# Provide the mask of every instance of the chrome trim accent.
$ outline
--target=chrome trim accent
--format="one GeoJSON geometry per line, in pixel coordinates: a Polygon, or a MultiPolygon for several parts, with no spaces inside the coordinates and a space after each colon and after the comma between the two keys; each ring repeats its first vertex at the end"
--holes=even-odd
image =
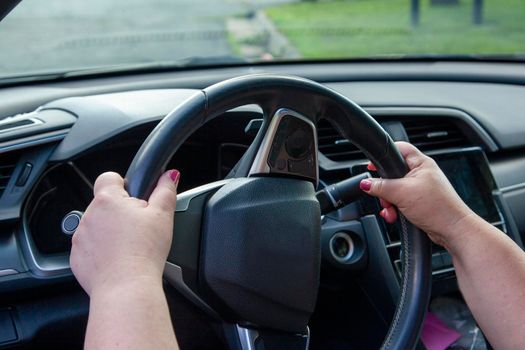
{"type": "Polygon", "coordinates": [[[347,233],[343,232],[338,232],[332,236],[329,242],[329,249],[332,256],[335,260],[341,263],[347,263],[352,257],[355,251],[355,246],[352,239],[347,233]],[[349,249],[347,254],[343,257],[339,257],[335,252],[333,246],[333,241],[338,238],[341,238],[347,242],[349,249]]]}
{"type": "Polygon", "coordinates": [[[0,144],[0,154],[3,153],[16,150],[34,146],[61,140],[65,138],[69,130],[70,129],[64,129],[56,131],[42,134],[41,134],[12,141],[8,141],[0,144]]]}
{"type": "Polygon", "coordinates": [[[43,124],[45,123],[41,120],[34,117],[30,117],[28,116],[38,114],[35,112],[30,112],[32,113],[21,114],[10,117],[5,118],[1,120],[0,121],[0,127],[4,125],[8,125],[12,123],[16,123],[20,121],[28,120],[32,122],[31,123],[1,130],[0,129],[0,134],[30,127],[37,125],[43,124]]]}
{"type": "Polygon", "coordinates": [[[12,275],[20,273],[17,270],[13,269],[2,269],[4,270],[0,270],[0,277],[12,275]]]}
{"type": "MultiPolygon", "coordinates": [[[[242,350],[255,350],[256,346],[255,342],[259,337],[259,332],[254,329],[246,328],[242,327],[237,324],[236,327],[241,347],[242,350]]],[[[306,337],[305,350],[309,350],[310,340],[310,330],[308,326],[306,326],[306,334],[299,336],[306,337]]]]}
{"type": "Polygon", "coordinates": [[[67,214],[64,217],[61,222],[61,227],[62,233],[68,236],[73,236],[82,218],[83,213],[79,211],[72,211],[67,214]],[[75,218],[78,222],[78,223],[75,228],[70,230],[66,226],[66,221],[72,217],[75,218]]]}
{"type": "Polygon", "coordinates": [[[432,274],[434,276],[455,271],[455,268],[453,267],[449,267],[449,268],[437,270],[433,271],[432,274]]]}
{"type": "Polygon", "coordinates": [[[400,241],[396,241],[394,242],[386,245],[387,250],[388,249],[402,246],[400,241]]]}
{"type": "Polygon", "coordinates": [[[179,292],[190,301],[213,317],[219,318],[219,315],[206,303],[188,287],[184,281],[181,267],[170,262],[166,262],[163,275],[165,280],[179,292]]]}
{"type": "Polygon", "coordinates": [[[331,185],[329,186],[331,190],[328,190],[328,187],[326,187],[326,193],[332,203],[333,207],[339,209],[342,207],[342,200],[336,201],[332,194],[332,191],[336,190],[334,185],[331,185]]]}
{"type": "Polygon", "coordinates": [[[25,262],[28,266],[29,270],[35,275],[41,277],[50,277],[54,276],[67,275],[71,274],[71,271],[69,263],[69,254],[54,255],[49,257],[44,257],[39,253],[31,236],[26,218],[24,214],[22,227],[20,231],[21,247],[24,257],[25,262]]]}
{"type": "Polygon", "coordinates": [[[305,345],[305,350],[308,350],[309,349],[310,341],[310,330],[308,326],[306,328],[307,335],[306,333],[307,338],[306,347],[305,345]]]}
{"type": "Polygon", "coordinates": [[[499,188],[502,193],[506,193],[515,191],[523,189],[525,189],[525,182],[521,182],[516,184],[503,187],[499,188]]]}
{"type": "MultiPolygon", "coordinates": [[[[65,252],[62,254],[57,254],[49,256],[44,256],[40,254],[34,242],[29,229],[29,220],[26,206],[28,201],[27,200],[22,210],[22,226],[17,230],[17,234],[20,240],[20,245],[23,257],[29,271],[37,276],[42,277],[66,276],[71,275],[71,271],[69,263],[69,252],[65,252]]],[[[42,178],[51,171],[61,164],[56,164],[43,172],[40,178],[42,178]]],[[[34,195],[34,191],[38,185],[38,181],[33,187],[27,197],[28,200],[34,195]]]]}
{"type": "MultiPolygon", "coordinates": [[[[257,174],[267,174],[271,171],[267,161],[275,136],[281,121],[286,116],[291,116],[299,119],[310,125],[313,131],[314,139],[314,148],[318,151],[318,145],[317,134],[315,125],[312,121],[300,114],[292,110],[285,108],[280,108],[275,113],[271,120],[270,124],[263,139],[249,172],[248,177],[257,174]]],[[[318,155],[317,151],[314,154],[316,166],[316,180],[315,187],[316,189],[319,183],[318,155]]]]}
{"type": "Polygon", "coordinates": [[[259,334],[257,330],[245,328],[238,325],[236,325],[238,335],[242,350],[254,350],[256,349],[255,342],[259,336],[259,334]]]}
{"type": "Polygon", "coordinates": [[[233,179],[225,179],[203,185],[189,190],[181,193],[177,195],[177,199],[176,212],[183,212],[187,210],[192,199],[205,193],[221,187],[231,181],[233,179]]]}

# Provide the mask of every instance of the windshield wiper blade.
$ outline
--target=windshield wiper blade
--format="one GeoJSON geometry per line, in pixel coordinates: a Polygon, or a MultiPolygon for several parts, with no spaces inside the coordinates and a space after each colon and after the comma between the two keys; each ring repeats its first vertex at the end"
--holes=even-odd
{"type": "Polygon", "coordinates": [[[67,78],[91,75],[109,74],[141,71],[148,72],[173,70],[190,68],[193,67],[200,67],[224,65],[241,64],[249,63],[248,61],[240,57],[234,56],[212,56],[208,57],[202,56],[193,56],[173,61],[148,62],[144,63],[135,63],[114,65],[79,69],[69,71],[62,73],[62,78],[67,78]]]}
{"type": "Polygon", "coordinates": [[[21,74],[8,75],[0,78],[0,86],[23,83],[28,83],[42,81],[49,81],[82,77],[130,73],[145,73],[160,72],[197,68],[232,65],[241,65],[249,63],[249,61],[239,57],[233,56],[213,56],[209,57],[194,56],[172,61],[121,64],[75,69],[66,71],[60,70],[34,72],[30,74],[19,75],[21,74]]]}
{"type": "Polygon", "coordinates": [[[433,60],[437,61],[441,60],[452,61],[496,61],[517,62],[521,62],[525,61],[525,54],[437,54],[430,53],[426,54],[397,54],[377,55],[364,58],[372,61],[377,60],[404,60],[411,61],[409,60],[419,61],[417,60],[426,61],[433,60]]]}

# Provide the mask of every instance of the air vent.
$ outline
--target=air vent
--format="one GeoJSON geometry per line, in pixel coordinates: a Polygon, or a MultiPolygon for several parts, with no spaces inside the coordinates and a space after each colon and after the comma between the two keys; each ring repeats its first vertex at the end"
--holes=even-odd
{"type": "Polygon", "coordinates": [[[19,129],[29,127],[36,124],[42,124],[43,122],[38,119],[30,117],[34,112],[30,113],[17,115],[12,117],[8,117],[0,120],[0,133],[8,132],[19,129]]]}
{"type": "Polygon", "coordinates": [[[415,120],[409,120],[401,121],[407,133],[409,141],[414,145],[424,151],[440,149],[462,147],[467,147],[472,145],[457,125],[453,121],[444,119],[419,119],[415,120]]]}
{"type": "Polygon", "coordinates": [[[339,133],[327,120],[322,119],[317,123],[318,145],[319,151],[325,155],[328,158],[334,161],[345,161],[365,158],[364,154],[354,145],[347,140],[342,136],[339,133]]]}
{"type": "Polygon", "coordinates": [[[9,153],[0,155],[0,198],[1,198],[10,180],[19,158],[19,154],[15,153],[9,153]]]}

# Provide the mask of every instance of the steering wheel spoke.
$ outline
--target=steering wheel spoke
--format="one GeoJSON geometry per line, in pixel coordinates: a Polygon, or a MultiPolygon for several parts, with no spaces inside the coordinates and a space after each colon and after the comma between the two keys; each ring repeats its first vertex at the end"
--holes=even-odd
{"type": "Polygon", "coordinates": [[[317,189],[319,179],[317,159],[317,139],[316,128],[313,122],[306,117],[288,108],[280,108],[272,116],[267,130],[250,169],[249,176],[266,175],[271,175],[286,176],[305,179],[312,182],[317,189]]]}
{"type": "Polygon", "coordinates": [[[310,331],[307,325],[303,332],[287,333],[244,327],[238,324],[232,324],[224,323],[223,328],[228,344],[230,350],[255,350],[259,349],[292,350],[306,350],[309,348],[310,336],[310,331]]]}

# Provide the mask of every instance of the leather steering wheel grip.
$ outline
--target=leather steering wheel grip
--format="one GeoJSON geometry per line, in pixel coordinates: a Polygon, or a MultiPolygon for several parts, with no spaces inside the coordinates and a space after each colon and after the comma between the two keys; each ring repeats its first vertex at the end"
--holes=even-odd
{"type": "MultiPolygon", "coordinates": [[[[131,196],[147,198],[151,192],[158,178],[175,152],[190,135],[205,123],[231,109],[248,104],[258,104],[263,110],[265,120],[255,140],[246,153],[237,170],[236,177],[246,176],[268,126],[270,119],[278,108],[285,107],[295,111],[311,119],[314,123],[321,117],[330,121],[342,135],[355,144],[376,166],[380,175],[386,178],[402,178],[409,170],[390,137],[368,113],[344,96],[318,83],[298,77],[264,74],[256,74],[231,79],[218,83],[196,93],[164,118],[152,132],[137,153],[126,175],[127,189],[131,196]]],[[[381,349],[411,350],[417,344],[429,301],[431,286],[431,246],[428,237],[401,216],[402,231],[401,244],[403,269],[402,274],[400,297],[392,323],[381,349]]]]}

